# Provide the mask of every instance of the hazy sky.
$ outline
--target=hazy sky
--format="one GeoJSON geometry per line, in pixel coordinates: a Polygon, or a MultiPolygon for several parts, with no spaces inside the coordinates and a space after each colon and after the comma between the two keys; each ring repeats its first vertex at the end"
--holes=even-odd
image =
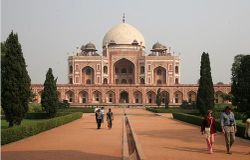
{"type": "Polygon", "coordinates": [[[122,14],[126,13],[126,21],[137,28],[144,36],[146,43],[146,51],[148,52],[154,43],[158,41],[180,54],[181,61],[181,83],[196,83],[199,77],[200,57],[203,51],[208,52],[210,57],[213,81],[215,83],[221,81],[229,84],[231,75],[231,66],[234,56],[238,54],[250,54],[250,0],[146,0],[42,0],[2,0],[1,9],[1,41],[5,41],[11,30],[18,33],[19,38],[28,67],[28,71],[33,83],[43,83],[45,79],[45,74],[50,66],[53,70],[54,76],[58,78],[58,83],[67,83],[67,57],[78,47],[91,41],[96,44],[99,54],[103,48],[101,48],[102,40],[106,32],[112,27],[121,22],[122,14]]]}

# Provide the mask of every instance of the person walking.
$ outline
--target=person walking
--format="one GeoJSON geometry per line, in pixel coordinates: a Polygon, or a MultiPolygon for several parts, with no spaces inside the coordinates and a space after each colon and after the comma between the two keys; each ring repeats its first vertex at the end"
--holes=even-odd
{"type": "Polygon", "coordinates": [[[216,132],[216,125],[215,120],[212,115],[212,110],[208,110],[207,113],[202,122],[201,129],[201,133],[204,134],[205,134],[207,146],[208,147],[208,151],[211,155],[213,152],[213,148],[212,148],[214,141],[214,136],[216,132]]]}
{"type": "Polygon", "coordinates": [[[102,116],[102,123],[104,123],[104,118],[105,112],[104,107],[101,107],[101,111],[100,109],[102,116]]]}
{"type": "Polygon", "coordinates": [[[100,129],[101,127],[102,119],[102,115],[100,110],[101,109],[97,110],[96,115],[97,129],[100,129]]]}
{"type": "Polygon", "coordinates": [[[111,108],[109,108],[109,110],[107,114],[106,113],[107,118],[108,128],[111,129],[112,127],[112,121],[114,120],[113,111],[112,113],[111,108]]]}
{"type": "Polygon", "coordinates": [[[97,114],[96,113],[98,112],[96,111],[100,109],[97,107],[96,106],[94,110],[96,122],[97,124],[97,114]]]}
{"type": "MultiPolygon", "coordinates": [[[[247,120],[246,118],[246,122],[245,135],[244,136],[248,139],[250,140],[250,116],[248,116],[247,120]]],[[[249,155],[250,153],[250,152],[248,153],[249,155]]]]}
{"type": "Polygon", "coordinates": [[[245,133],[245,137],[249,139],[250,139],[250,117],[246,119],[246,124],[245,133]]]}
{"type": "Polygon", "coordinates": [[[226,106],[225,110],[224,108],[224,112],[222,112],[220,120],[221,121],[221,125],[222,131],[225,137],[226,146],[227,152],[227,154],[232,154],[231,149],[232,146],[235,140],[235,134],[237,131],[236,123],[235,119],[234,114],[229,106],[226,106]]]}

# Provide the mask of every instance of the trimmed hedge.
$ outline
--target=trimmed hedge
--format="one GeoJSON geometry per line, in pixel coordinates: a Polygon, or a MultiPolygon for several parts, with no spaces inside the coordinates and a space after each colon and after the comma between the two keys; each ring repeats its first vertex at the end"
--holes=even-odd
{"type": "MultiPolygon", "coordinates": [[[[49,113],[43,112],[34,112],[32,113],[28,113],[26,114],[25,119],[46,119],[50,118],[48,114],[49,113]]],[[[72,112],[58,112],[57,114],[56,112],[56,117],[64,116],[69,114],[72,112]]]]}
{"type": "Polygon", "coordinates": [[[198,113],[198,110],[194,109],[185,109],[181,108],[177,107],[179,108],[175,107],[171,108],[172,107],[165,109],[167,108],[157,107],[146,107],[146,110],[156,113],[190,113],[194,114],[198,113]]]}
{"type": "Polygon", "coordinates": [[[57,110],[60,112],[75,112],[90,113],[94,113],[94,108],[90,107],[92,108],[88,107],[68,107],[70,108],[62,109],[57,110]]]}
{"type": "MultiPolygon", "coordinates": [[[[198,116],[182,113],[172,113],[174,119],[175,119],[189,123],[200,126],[202,122],[203,118],[198,116]]],[[[242,124],[237,124],[237,129],[236,136],[240,137],[245,138],[244,136],[245,130],[245,126],[242,124]]],[[[216,123],[216,130],[221,132],[221,127],[220,122],[217,118],[216,123]]]]}
{"type": "Polygon", "coordinates": [[[16,126],[12,128],[2,129],[1,132],[1,145],[7,144],[24,138],[31,136],[50,129],[54,128],[59,126],[73,121],[82,117],[82,113],[78,112],[75,113],[73,113],[63,116],[50,119],[35,123],[35,124],[26,125],[22,126],[16,126]]]}

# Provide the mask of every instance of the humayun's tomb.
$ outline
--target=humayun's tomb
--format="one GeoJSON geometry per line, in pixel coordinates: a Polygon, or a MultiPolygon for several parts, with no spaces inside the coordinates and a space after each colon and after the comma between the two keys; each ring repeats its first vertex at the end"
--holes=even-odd
{"type": "MultiPolygon", "coordinates": [[[[198,84],[180,84],[181,75],[180,71],[181,63],[180,57],[173,54],[168,47],[158,42],[153,45],[150,53],[149,54],[145,52],[145,41],[143,35],[134,27],[127,23],[123,18],[123,23],[116,25],[107,32],[103,39],[102,47],[103,47],[101,56],[98,52],[94,44],[90,42],[85,45],[82,45],[73,55],[68,57],[68,84],[57,84],[59,100],[66,100],[74,105],[117,105],[127,103],[127,104],[142,105],[155,105],[156,95],[158,88],[161,88],[161,92],[169,96],[170,105],[180,105],[184,99],[190,103],[195,102],[198,88],[198,84]]],[[[222,102],[221,93],[229,93],[231,90],[230,85],[214,85],[216,103],[222,102]]],[[[35,99],[39,104],[41,100],[41,93],[43,89],[43,84],[32,84],[32,90],[36,95],[35,99]]],[[[162,102],[166,101],[163,97],[162,102]]]]}

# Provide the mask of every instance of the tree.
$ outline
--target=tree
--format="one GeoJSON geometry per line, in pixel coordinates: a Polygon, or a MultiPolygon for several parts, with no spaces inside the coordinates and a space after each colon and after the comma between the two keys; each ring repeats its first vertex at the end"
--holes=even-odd
{"type": "Polygon", "coordinates": [[[234,63],[232,64],[231,73],[232,71],[231,83],[232,81],[231,86],[231,92],[233,96],[232,97],[232,104],[236,106],[237,105],[239,101],[238,96],[239,98],[238,91],[238,85],[239,71],[242,59],[245,56],[241,54],[240,55],[236,55],[234,58],[234,63]]]}
{"type": "Polygon", "coordinates": [[[165,94],[165,101],[164,105],[166,109],[169,107],[169,95],[167,94],[165,94]]]}
{"type": "Polygon", "coordinates": [[[208,109],[213,109],[214,107],[214,91],[212,79],[211,74],[210,62],[208,53],[203,52],[201,59],[200,73],[199,86],[197,96],[197,107],[203,115],[204,114],[206,113],[208,109]]]}
{"type": "Polygon", "coordinates": [[[29,97],[31,92],[30,87],[31,80],[26,69],[26,65],[24,57],[22,52],[21,45],[18,40],[18,35],[13,33],[13,30],[5,42],[1,43],[1,81],[1,104],[5,114],[6,119],[9,123],[9,127],[15,126],[13,125],[15,124],[20,126],[21,122],[28,110],[29,97]]]}
{"type": "Polygon", "coordinates": [[[51,68],[50,67],[46,75],[46,79],[44,83],[44,88],[42,92],[41,98],[41,102],[42,106],[51,118],[54,117],[55,117],[57,111],[57,107],[59,103],[58,98],[56,82],[57,82],[57,79],[54,79],[53,73],[51,68]]]}
{"type": "Polygon", "coordinates": [[[229,93],[222,93],[221,96],[222,100],[223,98],[223,103],[226,101],[231,101],[232,99],[232,95],[229,93]]]}
{"type": "Polygon", "coordinates": [[[161,95],[161,91],[160,90],[162,89],[158,88],[156,98],[156,103],[158,107],[161,105],[162,96],[161,95]]]}
{"type": "Polygon", "coordinates": [[[241,61],[240,66],[238,72],[238,77],[237,90],[237,94],[235,95],[237,100],[238,100],[238,103],[237,103],[239,111],[245,112],[249,114],[250,114],[250,55],[245,55],[245,56],[241,58],[241,61]]]}

